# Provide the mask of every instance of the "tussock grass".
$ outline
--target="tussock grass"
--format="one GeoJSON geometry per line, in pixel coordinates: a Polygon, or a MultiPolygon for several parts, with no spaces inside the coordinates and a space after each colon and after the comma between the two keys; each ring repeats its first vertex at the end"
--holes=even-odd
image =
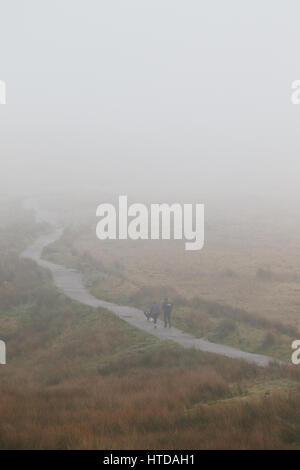
{"type": "MultiPolygon", "coordinates": [[[[7,342],[8,364],[0,368],[0,449],[215,449],[278,449],[299,448],[300,422],[299,393],[300,373],[296,367],[271,366],[265,369],[241,361],[193,350],[185,350],[170,342],[163,342],[130,326],[104,310],[88,308],[67,299],[53,287],[49,275],[29,261],[19,260],[17,254],[24,242],[23,235],[10,229],[1,235],[14,234],[12,253],[6,253],[7,240],[0,243],[0,335],[7,342]]],[[[213,322],[219,335],[237,335],[236,310],[226,310],[227,321],[218,305],[204,304],[192,298],[188,307],[177,298],[177,305],[190,313],[186,317],[189,327],[206,329],[213,322]]],[[[265,347],[275,347],[282,332],[278,326],[268,323],[262,330],[265,347]]],[[[136,286],[132,299],[144,298],[147,293],[136,286]]],[[[107,270],[106,275],[113,278],[122,267],[115,265],[115,271],[107,270]]],[[[254,328],[253,321],[245,318],[244,322],[254,328]]],[[[28,227],[26,239],[33,236],[28,227]]],[[[85,259],[87,269],[90,261],[87,255],[85,259]]],[[[76,259],[76,251],[70,254],[76,259]]],[[[150,288],[148,295],[154,295],[150,288]]]]}

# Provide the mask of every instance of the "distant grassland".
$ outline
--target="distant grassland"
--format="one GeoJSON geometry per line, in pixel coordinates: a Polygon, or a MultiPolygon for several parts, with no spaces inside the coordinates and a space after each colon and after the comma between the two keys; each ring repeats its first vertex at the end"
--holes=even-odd
{"type": "MultiPolygon", "coordinates": [[[[221,256],[212,263],[205,251],[198,253],[188,253],[183,250],[182,244],[175,242],[155,242],[111,241],[99,242],[85,227],[78,229],[67,229],[61,239],[45,250],[45,257],[78,269],[83,273],[85,284],[95,296],[112,302],[148,309],[153,300],[161,302],[166,295],[170,297],[174,303],[173,318],[174,325],[197,336],[243,349],[250,352],[263,353],[289,361],[291,354],[291,342],[300,336],[298,332],[298,314],[294,313],[279,315],[276,297],[283,289],[287,291],[300,284],[296,277],[289,280],[280,278],[279,274],[273,279],[269,271],[259,268],[251,274],[251,269],[237,271],[235,264],[225,264],[221,256]],[[267,300],[271,290],[274,292],[274,312],[269,309],[250,310],[247,299],[251,296],[266,294],[267,300]],[[248,288],[244,302],[236,302],[232,292],[241,297],[239,290],[243,285],[242,294],[245,290],[245,284],[248,288]],[[221,295],[228,290],[226,297],[230,303],[220,300],[218,286],[221,295]]],[[[288,312],[293,302],[290,298],[284,312],[288,312]]]]}
{"type": "Polygon", "coordinates": [[[274,366],[263,369],[240,360],[234,360],[193,350],[185,350],[171,342],[165,342],[136,329],[104,310],[85,307],[64,297],[52,285],[50,276],[30,261],[21,261],[15,258],[10,283],[2,287],[0,322],[1,337],[7,342],[8,364],[0,367],[0,449],[167,449],[198,448],[202,449],[299,448],[300,414],[298,405],[300,376],[296,368],[274,366]],[[26,268],[26,278],[18,274],[26,268]],[[11,289],[19,295],[10,296],[11,289]]]}
{"type": "MultiPolygon", "coordinates": [[[[68,299],[54,287],[49,273],[28,260],[20,260],[18,254],[25,245],[31,242],[43,228],[35,225],[32,220],[23,217],[21,226],[10,216],[3,225],[0,240],[0,338],[7,342],[7,366],[0,366],[0,449],[269,449],[300,449],[300,423],[299,394],[300,374],[297,367],[274,367],[262,368],[248,363],[190,349],[186,350],[169,341],[162,341],[132,327],[106,310],[89,308],[68,299]]],[[[258,333],[274,347],[280,348],[273,335],[278,335],[280,339],[290,335],[290,325],[277,322],[276,318],[252,317],[252,313],[193,295],[184,297],[175,282],[170,283],[170,276],[164,276],[167,282],[160,284],[154,275],[152,283],[136,277],[134,283],[119,259],[118,264],[108,262],[113,251],[118,259],[118,250],[109,249],[106,259],[100,260],[81,247],[86,232],[83,228],[80,236],[67,232],[61,241],[51,247],[48,256],[79,268],[91,290],[98,292],[101,297],[119,299],[129,304],[146,305],[155,297],[160,298],[167,292],[177,301],[173,320],[195,334],[233,342],[244,326],[254,331],[250,344],[261,340],[258,333]],[[100,279],[106,279],[106,289],[100,279]]]]}

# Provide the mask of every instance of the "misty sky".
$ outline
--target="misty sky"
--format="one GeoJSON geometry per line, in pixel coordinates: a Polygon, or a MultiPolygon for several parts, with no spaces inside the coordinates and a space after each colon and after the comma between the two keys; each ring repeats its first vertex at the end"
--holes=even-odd
{"type": "Polygon", "coordinates": [[[238,199],[256,194],[261,198],[267,198],[270,192],[280,199],[290,195],[299,199],[300,106],[290,105],[291,81],[300,78],[299,44],[300,40],[300,1],[253,0],[248,2],[216,0],[0,0],[0,78],[7,83],[7,105],[0,107],[0,156],[1,160],[0,191],[31,192],[72,186],[79,192],[90,185],[109,188],[118,193],[130,194],[135,189],[155,195],[168,191],[179,201],[192,193],[203,203],[208,194],[217,195],[222,202],[229,194],[238,199]]]}

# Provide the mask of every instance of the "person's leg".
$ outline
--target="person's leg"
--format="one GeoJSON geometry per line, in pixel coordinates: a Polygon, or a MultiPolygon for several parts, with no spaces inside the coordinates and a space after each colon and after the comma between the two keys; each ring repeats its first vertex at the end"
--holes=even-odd
{"type": "Polygon", "coordinates": [[[164,326],[166,329],[168,322],[167,314],[165,311],[164,313],[164,326]]]}
{"type": "Polygon", "coordinates": [[[153,316],[154,324],[155,329],[157,326],[157,316],[155,315],[153,316]]]}
{"type": "Polygon", "coordinates": [[[171,327],[171,314],[172,313],[168,312],[168,326],[171,327]]]}

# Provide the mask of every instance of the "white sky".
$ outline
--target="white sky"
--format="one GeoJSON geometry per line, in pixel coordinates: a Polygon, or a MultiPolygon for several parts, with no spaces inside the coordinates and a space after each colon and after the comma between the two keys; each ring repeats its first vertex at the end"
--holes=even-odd
{"type": "Polygon", "coordinates": [[[291,106],[290,99],[292,81],[300,77],[299,47],[300,41],[300,1],[253,0],[246,2],[228,0],[0,0],[0,79],[7,83],[7,105],[0,107],[0,194],[8,189],[30,191],[73,185],[79,191],[91,184],[111,188],[117,193],[129,194],[133,187],[154,196],[167,190],[180,200],[193,193],[203,203],[208,194],[224,199],[231,194],[238,199],[255,194],[263,200],[270,192],[280,199],[292,196],[299,201],[300,106],[291,106]]]}

